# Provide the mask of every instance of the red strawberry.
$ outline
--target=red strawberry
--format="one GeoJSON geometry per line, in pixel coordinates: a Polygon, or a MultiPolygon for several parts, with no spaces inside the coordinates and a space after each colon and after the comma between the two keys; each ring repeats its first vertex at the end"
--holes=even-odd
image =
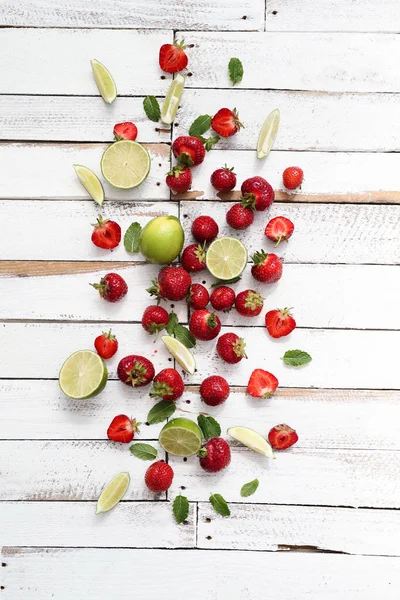
{"type": "Polygon", "coordinates": [[[234,364],[240,362],[243,357],[247,358],[245,351],[245,344],[244,340],[234,333],[226,333],[221,335],[217,343],[217,352],[221,358],[221,359],[230,364],[234,364]]]}
{"type": "Polygon", "coordinates": [[[233,111],[227,108],[221,108],[213,117],[211,121],[211,126],[214,131],[219,135],[223,137],[229,137],[235,134],[243,125],[239,120],[239,116],[236,107],[233,111]]]}
{"type": "Polygon", "coordinates": [[[242,198],[241,198],[243,206],[259,211],[263,211],[271,205],[275,198],[274,190],[268,182],[263,178],[259,176],[255,176],[244,181],[241,187],[242,198]]]}
{"type": "Polygon", "coordinates": [[[165,44],[161,46],[159,53],[159,66],[164,72],[175,73],[184,69],[188,63],[188,58],[185,52],[186,47],[183,40],[180,42],[175,42],[172,44],[165,44]]]}
{"type": "Polygon", "coordinates": [[[275,242],[276,242],[275,247],[278,246],[281,241],[286,241],[290,238],[293,233],[294,229],[294,224],[288,218],[281,216],[277,216],[269,221],[265,229],[265,234],[267,238],[275,242]]]}
{"type": "Polygon", "coordinates": [[[126,294],[128,290],[128,287],[124,279],[119,275],[115,273],[108,273],[99,281],[101,283],[91,284],[95,289],[99,291],[100,296],[105,300],[109,302],[116,302],[123,298],[126,294]]]}
{"type": "Polygon", "coordinates": [[[285,169],[282,176],[283,178],[283,183],[286,188],[290,190],[294,190],[300,186],[301,188],[301,183],[303,182],[304,174],[301,168],[293,166],[294,167],[289,167],[285,169]]]}
{"type": "Polygon", "coordinates": [[[117,415],[112,421],[107,431],[107,435],[109,439],[115,442],[127,443],[132,441],[136,432],[139,432],[139,425],[142,423],[137,423],[135,419],[131,419],[125,415],[117,415]]]}
{"type": "Polygon", "coordinates": [[[159,372],[154,378],[152,388],[150,392],[150,396],[161,400],[174,401],[181,397],[184,391],[184,383],[180,374],[173,368],[166,368],[159,372]]]}
{"type": "Polygon", "coordinates": [[[113,249],[118,246],[121,240],[121,228],[117,222],[106,219],[105,221],[101,216],[99,216],[96,224],[93,225],[94,229],[91,238],[93,244],[102,249],[113,249]]]}
{"type": "Polygon", "coordinates": [[[146,308],[143,314],[142,319],[142,325],[145,330],[151,334],[156,334],[156,339],[160,331],[165,328],[168,323],[169,319],[169,315],[167,311],[162,307],[153,305],[146,308]]]}
{"type": "Polygon", "coordinates": [[[207,441],[203,447],[199,450],[198,455],[200,459],[200,465],[205,471],[215,473],[213,472],[218,472],[227,467],[231,461],[231,452],[228,444],[223,438],[216,437],[207,441]]]}
{"type": "Polygon", "coordinates": [[[210,298],[208,290],[201,284],[193,283],[190,288],[187,300],[189,306],[195,310],[204,309],[208,305],[210,298]]]}
{"type": "Polygon", "coordinates": [[[180,136],[172,143],[172,150],[179,163],[190,167],[198,165],[203,162],[206,152],[203,144],[200,139],[194,136],[180,136]]]}
{"type": "Polygon", "coordinates": [[[298,436],[295,430],[285,424],[281,424],[276,426],[271,429],[268,435],[268,439],[272,447],[277,450],[282,450],[286,449],[295,444],[298,440],[298,436]]]}
{"type": "Polygon", "coordinates": [[[200,394],[202,399],[206,405],[211,406],[216,406],[221,404],[225,402],[228,397],[230,392],[230,388],[228,382],[223,377],[219,376],[210,376],[203,380],[200,389],[200,394]]]}
{"type": "Polygon", "coordinates": [[[112,333],[110,328],[109,333],[104,332],[99,336],[95,338],[94,345],[96,350],[99,355],[104,359],[108,359],[115,355],[118,349],[118,342],[116,338],[112,333]]]}
{"type": "Polygon", "coordinates": [[[274,375],[269,372],[262,369],[256,369],[251,373],[247,387],[247,391],[251,396],[259,398],[268,398],[272,396],[279,384],[278,379],[274,375]]]}
{"type": "Polygon", "coordinates": [[[192,180],[192,174],[190,168],[181,165],[177,165],[169,171],[166,177],[166,183],[169,188],[174,194],[179,193],[185,193],[191,188],[192,180]]]}
{"type": "Polygon", "coordinates": [[[119,123],[115,125],[113,130],[115,139],[117,141],[124,139],[131,140],[136,140],[138,132],[137,126],[131,122],[122,122],[124,123],[119,123]]]}
{"type": "Polygon", "coordinates": [[[174,472],[171,466],[163,461],[159,461],[152,464],[147,470],[145,474],[145,484],[151,491],[156,492],[161,492],[165,491],[169,489],[172,483],[174,475],[174,472]]]}
{"type": "Polygon", "coordinates": [[[218,225],[212,217],[206,216],[198,216],[193,222],[191,230],[194,238],[200,243],[209,242],[216,238],[219,232],[219,228],[218,225]]]}
{"type": "Polygon", "coordinates": [[[205,260],[206,254],[204,249],[201,245],[197,244],[191,244],[185,248],[182,254],[181,261],[183,267],[189,272],[198,272],[203,270],[206,268],[206,264],[205,260]]]}
{"type": "Polygon", "coordinates": [[[263,308],[264,299],[259,293],[253,290],[246,290],[241,292],[236,296],[235,307],[238,313],[243,316],[251,317],[256,316],[260,314],[263,308]]]}
{"type": "Polygon", "coordinates": [[[145,357],[137,355],[129,355],[120,360],[117,369],[118,378],[127,385],[135,387],[141,387],[149,384],[154,377],[155,373],[153,364],[145,357]]]}
{"type": "Polygon", "coordinates": [[[237,230],[242,230],[248,227],[253,223],[254,219],[254,215],[253,211],[249,208],[245,207],[240,203],[236,203],[229,209],[226,215],[226,220],[229,226],[237,230]]]}
{"type": "Polygon", "coordinates": [[[252,258],[254,264],[251,269],[251,273],[256,280],[261,282],[270,284],[275,283],[281,278],[283,268],[282,261],[276,254],[270,253],[267,254],[262,250],[258,252],[255,252],[252,258]]]}
{"type": "Polygon", "coordinates": [[[218,317],[215,313],[211,313],[205,309],[201,309],[192,313],[189,323],[189,330],[196,339],[204,341],[208,341],[217,337],[221,329],[221,323],[218,317]]]}
{"type": "Polygon", "coordinates": [[[265,324],[268,331],[272,338],[279,338],[287,335],[291,333],[296,327],[296,322],[290,313],[290,309],[287,308],[283,309],[278,309],[272,310],[266,313],[265,318],[265,324]]]}
{"type": "Polygon", "coordinates": [[[220,286],[215,289],[212,293],[210,297],[210,301],[214,309],[227,312],[233,307],[235,300],[236,295],[233,289],[227,286],[220,286]]]}
{"type": "Polygon", "coordinates": [[[233,168],[228,168],[226,164],[225,167],[218,169],[213,172],[211,176],[210,181],[212,185],[217,191],[222,192],[228,192],[234,189],[237,180],[233,168]]]}
{"type": "Polygon", "coordinates": [[[183,300],[187,294],[192,281],[190,276],[186,270],[178,266],[167,266],[161,270],[158,276],[158,280],[153,280],[152,286],[146,290],[152,295],[156,296],[160,301],[160,298],[176,301],[183,300]]]}

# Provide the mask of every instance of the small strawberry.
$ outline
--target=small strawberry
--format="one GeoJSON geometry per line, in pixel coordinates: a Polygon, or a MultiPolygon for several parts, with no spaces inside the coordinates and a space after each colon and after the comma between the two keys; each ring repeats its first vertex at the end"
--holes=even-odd
{"type": "Polygon", "coordinates": [[[301,188],[302,183],[304,178],[304,174],[301,168],[293,166],[294,167],[289,167],[284,170],[282,177],[285,188],[289,190],[293,190],[299,187],[301,188]]]}
{"type": "Polygon", "coordinates": [[[260,314],[263,308],[264,300],[262,296],[257,292],[253,290],[246,290],[239,293],[236,297],[235,303],[235,307],[238,313],[243,316],[250,317],[256,316],[260,314]]]}
{"type": "Polygon", "coordinates": [[[145,357],[137,355],[129,355],[120,360],[117,369],[117,374],[119,379],[128,386],[141,387],[150,383],[154,377],[155,371],[153,364],[145,357]]]}
{"type": "Polygon", "coordinates": [[[118,349],[118,342],[116,338],[112,333],[110,328],[109,333],[104,332],[95,339],[94,344],[96,350],[99,355],[104,359],[108,359],[115,355],[118,349]]]}
{"type": "Polygon", "coordinates": [[[181,261],[182,265],[186,271],[191,272],[198,272],[204,270],[206,267],[206,263],[205,261],[206,255],[204,247],[198,244],[191,244],[185,248],[183,252],[181,257],[181,261]]]}
{"type": "Polygon", "coordinates": [[[225,167],[218,169],[213,172],[211,176],[210,181],[212,185],[217,191],[222,192],[228,192],[234,189],[237,180],[233,168],[228,168],[226,164],[225,167]]]}
{"type": "Polygon", "coordinates": [[[271,253],[267,253],[262,250],[258,252],[255,252],[252,258],[254,264],[251,269],[252,276],[258,281],[270,284],[275,283],[281,279],[283,267],[282,260],[275,254],[271,253]]]}
{"type": "Polygon", "coordinates": [[[150,397],[160,399],[158,400],[174,401],[181,397],[184,391],[184,383],[180,374],[173,368],[166,368],[161,371],[154,377],[153,384],[150,393],[150,397]]]}
{"type": "Polygon", "coordinates": [[[236,295],[233,289],[227,286],[220,286],[215,289],[212,293],[210,297],[210,301],[214,309],[220,311],[228,312],[234,306],[235,300],[236,295]]]}
{"type": "Polygon", "coordinates": [[[156,296],[159,300],[162,298],[174,301],[183,300],[188,293],[192,281],[190,276],[184,268],[177,266],[167,266],[161,270],[158,276],[158,280],[153,280],[151,287],[146,290],[151,294],[149,295],[156,296]]]}
{"type": "Polygon", "coordinates": [[[213,240],[218,236],[219,230],[218,224],[216,222],[212,217],[206,216],[198,216],[193,222],[191,230],[194,238],[200,243],[209,242],[213,240]]]}
{"type": "Polygon", "coordinates": [[[131,122],[122,122],[124,123],[119,123],[115,125],[113,130],[114,134],[115,140],[118,141],[125,139],[130,140],[136,140],[138,132],[137,126],[131,122]]]}
{"type": "Polygon", "coordinates": [[[99,291],[100,296],[105,300],[109,302],[116,302],[123,298],[126,294],[128,290],[128,287],[124,279],[119,275],[115,273],[108,273],[102,279],[101,277],[100,283],[91,284],[95,289],[99,291]]]}
{"type": "Polygon", "coordinates": [[[205,471],[215,473],[213,472],[218,472],[227,467],[231,461],[231,453],[229,444],[222,438],[217,437],[208,440],[202,448],[198,452],[200,465],[205,471]]]}
{"type": "Polygon", "coordinates": [[[139,432],[139,426],[142,424],[136,422],[136,419],[131,419],[125,415],[117,415],[112,421],[107,431],[107,435],[109,439],[115,442],[127,443],[132,441],[136,432],[139,432]]]}
{"type": "Polygon", "coordinates": [[[100,216],[99,216],[96,224],[93,225],[94,229],[92,233],[91,239],[94,245],[103,249],[113,249],[118,246],[121,240],[121,228],[119,224],[113,221],[107,219],[105,220],[100,216]]]}
{"type": "Polygon", "coordinates": [[[201,284],[195,283],[191,285],[187,299],[188,305],[195,310],[204,309],[208,305],[210,298],[208,290],[201,284]]]}
{"type": "Polygon", "coordinates": [[[234,333],[226,333],[221,335],[217,343],[217,352],[222,360],[230,364],[235,364],[241,361],[243,357],[247,358],[245,351],[245,344],[244,340],[234,333]]]}
{"type": "Polygon", "coordinates": [[[185,52],[186,47],[183,40],[180,42],[175,42],[172,44],[165,44],[161,46],[159,53],[159,66],[164,72],[175,73],[184,69],[188,63],[188,58],[185,52]]]}
{"type": "Polygon", "coordinates": [[[226,220],[229,226],[237,230],[242,230],[247,228],[253,223],[254,219],[254,214],[252,209],[245,207],[240,203],[236,203],[226,212],[226,220]]]}
{"type": "Polygon", "coordinates": [[[208,341],[217,337],[221,329],[221,323],[218,317],[215,313],[211,313],[205,309],[193,311],[189,321],[189,330],[196,339],[204,341],[208,341]]]}
{"type": "Polygon", "coordinates": [[[263,178],[259,176],[255,176],[244,181],[241,187],[242,198],[241,198],[243,206],[250,208],[257,211],[264,211],[273,203],[275,196],[272,186],[263,178]]]}
{"type": "Polygon", "coordinates": [[[296,327],[296,322],[290,313],[290,309],[287,308],[283,309],[278,309],[272,310],[266,313],[265,318],[265,324],[268,331],[272,338],[279,338],[287,335],[291,333],[296,327]]]}
{"type": "Polygon", "coordinates": [[[285,424],[281,424],[276,426],[271,429],[268,435],[268,439],[272,447],[277,450],[283,450],[288,448],[295,444],[298,440],[298,436],[295,430],[285,424]]]}
{"type": "Polygon", "coordinates": [[[223,377],[219,376],[210,376],[203,380],[200,389],[200,395],[205,404],[209,406],[216,406],[221,404],[225,402],[228,397],[230,392],[230,388],[228,382],[223,377]]]}
{"type": "Polygon", "coordinates": [[[169,188],[174,194],[181,193],[185,193],[191,188],[192,180],[192,174],[190,168],[182,165],[177,165],[171,169],[168,173],[166,177],[166,183],[169,188]]]}
{"type": "Polygon", "coordinates": [[[278,379],[274,375],[269,372],[262,369],[256,369],[251,373],[247,387],[248,392],[251,396],[259,398],[270,398],[277,388],[279,384],[278,379]]]}
{"type": "Polygon", "coordinates": [[[157,340],[158,333],[166,327],[168,323],[169,319],[169,314],[163,307],[153,305],[146,308],[143,314],[141,323],[144,329],[151,334],[156,334],[156,338],[157,340]]]}
{"type": "Polygon", "coordinates": [[[161,492],[165,491],[169,489],[172,483],[174,475],[174,472],[171,466],[163,461],[159,461],[152,464],[147,470],[145,474],[145,484],[151,491],[156,492],[161,492]]]}
{"type": "Polygon", "coordinates": [[[264,232],[267,238],[275,242],[276,242],[275,247],[278,246],[281,241],[286,241],[290,238],[293,233],[294,229],[294,224],[288,218],[281,216],[277,216],[269,221],[266,227],[264,232]]]}
{"type": "Polygon", "coordinates": [[[185,165],[190,167],[198,165],[202,163],[205,157],[205,149],[203,144],[200,139],[194,136],[180,136],[173,142],[172,147],[173,154],[181,165],[185,165]]]}
{"type": "Polygon", "coordinates": [[[229,137],[235,134],[243,125],[239,120],[239,116],[236,107],[233,111],[227,108],[221,108],[213,117],[211,121],[211,126],[214,131],[219,135],[223,137],[229,137]]]}

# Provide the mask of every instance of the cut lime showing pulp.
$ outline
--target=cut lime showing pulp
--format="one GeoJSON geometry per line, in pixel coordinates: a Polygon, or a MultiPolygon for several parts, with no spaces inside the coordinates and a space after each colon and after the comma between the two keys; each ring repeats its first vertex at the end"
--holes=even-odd
{"type": "Polygon", "coordinates": [[[115,99],[117,95],[117,89],[114,80],[111,75],[107,68],[101,63],[94,58],[91,62],[92,71],[94,76],[95,81],[99,91],[105,102],[111,104],[115,99]]]}
{"type": "Polygon", "coordinates": [[[206,255],[206,265],[211,274],[218,279],[223,280],[229,280],[241,275],[247,264],[248,256],[245,246],[237,239],[230,237],[225,237],[217,239],[211,243],[206,255]]]}
{"type": "Polygon", "coordinates": [[[110,145],[104,152],[101,161],[101,168],[104,178],[112,185],[117,188],[124,189],[129,189],[139,186],[147,177],[150,170],[150,157],[148,151],[140,144],[131,140],[121,140],[110,145]]]}
{"type": "Polygon", "coordinates": [[[177,361],[182,367],[186,371],[190,374],[194,374],[196,367],[195,359],[189,349],[185,346],[178,340],[170,336],[162,336],[161,338],[168,350],[177,361]]]}
{"type": "Polygon", "coordinates": [[[113,480],[109,482],[103,490],[98,500],[96,507],[96,514],[104,513],[110,510],[122,499],[126,492],[130,482],[130,475],[126,472],[122,472],[116,476],[113,480]]]}
{"type": "Polygon", "coordinates": [[[93,171],[86,167],[78,164],[73,164],[74,168],[79,179],[82,184],[91,197],[92,197],[101,207],[104,201],[104,192],[103,187],[98,177],[93,171]]]}
{"type": "Polygon", "coordinates": [[[267,440],[262,436],[258,433],[251,429],[240,426],[232,427],[227,430],[228,435],[254,451],[268,457],[269,458],[273,459],[275,458],[273,450],[271,446],[267,440]]]}
{"type": "Polygon", "coordinates": [[[264,123],[258,138],[257,149],[257,158],[261,159],[267,157],[272,147],[276,137],[278,131],[280,120],[280,114],[279,109],[274,109],[268,116],[264,123]]]}
{"type": "Polygon", "coordinates": [[[163,428],[159,437],[159,442],[165,451],[177,456],[190,456],[195,454],[200,448],[202,444],[202,434],[200,429],[196,423],[186,418],[177,418],[168,422],[163,428]]]}
{"type": "Polygon", "coordinates": [[[177,74],[176,78],[172,82],[166,96],[162,107],[161,114],[161,118],[162,122],[168,125],[172,123],[175,117],[184,88],[185,78],[181,74],[177,74]]]}
{"type": "Polygon", "coordinates": [[[105,364],[102,358],[95,352],[88,350],[82,350],[74,353],[65,361],[61,368],[59,375],[59,384],[61,389],[68,397],[76,399],[83,399],[95,396],[103,390],[107,382],[108,372],[105,364]]]}

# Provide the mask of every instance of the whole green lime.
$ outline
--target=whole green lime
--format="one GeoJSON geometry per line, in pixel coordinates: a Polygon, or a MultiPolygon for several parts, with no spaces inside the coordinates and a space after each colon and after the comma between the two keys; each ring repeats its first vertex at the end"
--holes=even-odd
{"type": "Polygon", "coordinates": [[[173,261],[182,250],[184,242],[184,231],[178,218],[174,216],[161,216],[153,219],[143,228],[139,242],[139,249],[148,262],[156,264],[167,264],[173,261]]]}

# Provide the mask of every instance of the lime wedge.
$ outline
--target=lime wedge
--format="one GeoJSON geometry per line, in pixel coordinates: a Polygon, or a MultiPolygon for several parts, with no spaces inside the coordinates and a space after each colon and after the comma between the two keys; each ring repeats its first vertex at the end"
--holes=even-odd
{"type": "Polygon", "coordinates": [[[102,185],[98,177],[93,171],[86,167],[82,165],[74,164],[74,168],[79,179],[82,184],[91,197],[95,200],[95,202],[102,206],[104,201],[104,190],[102,185]]]}
{"type": "Polygon", "coordinates": [[[274,460],[275,457],[272,447],[266,439],[258,433],[251,429],[240,426],[232,427],[227,430],[228,435],[254,451],[274,460]]]}
{"type": "Polygon", "coordinates": [[[96,507],[96,514],[104,513],[110,510],[122,499],[126,492],[130,482],[130,475],[126,472],[122,472],[116,476],[113,480],[109,482],[103,490],[98,500],[96,507]]]}
{"type": "Polygon", "coordinates": [[[101,159],[101,168],[104,178],[112,185],[117,188],[124,189],[129,189],[139,186],[147,177],[150,170],[150,157],[148,151],[140,144],[131,140],[121,140],[112,144],[105,150],[101,159]]]}
{"type": "Polygon", "coordinates": [[[101,95],[106,103],[111,104],[116,98],[117,94],[117,90],[115,82],[107,68],[101,63],[94,58],[91,62],[92,70],[96,84],[101,95]]]}
{"type": "Polygon", "coordinates": [[[161,431],[159,438],[159,442],[165,451],[176,456],[191,456],[198,452],[202,444],[202,434],[200,429],[196,423],[186,418],[177,418],[168,422],[161,431]]]}
{"type": "Polygon", "coordinates": [[[241,275],[246,266],[248,258],[247,251],[243,243],[235,238],[229,237],[223,237],[217,239],[211,243],[206,255],[206,264],[208,269],[213,276],[220,280],[229,280],[241,275]]]}
{"type": "Polygon", "coordinates": [[[178,340],[170,336],[162,336],[161,338],[168,350],[177,361],[182,367],[186,371],[190,374],[194,374],[196,367],[195,359],[190,351],[178,340]]]}
{"type": "Polygon", "coordinates": [[[175,78],[172,82],[166,96],[162,107],[161,114],[161,119],[164,124],[170,125],[173,121],[175,117],[184,88],[185,79],[182,75],[178,73],[175,78]]]}
{"type": "Polygon", "coordinates": [[[65,361],[61,368],[59,375],[59,384],[61,389],[68,397],[76,399],[83,399],[95,396],[103,390],[107,382],[108,372],[105,364],[102,358],[95,352],[88,350],[82,350],[74,353],[65,361]]]}
{"type": "Polygon", "coordinates": [[[268,116],[264,123],[259,135],[257,146],[257,158],[260,159],[265,158],[269,153],[272,147],[276,137],[278,131],[280,120],[280,114],[279,109],[274,109],[268,116]]]}

